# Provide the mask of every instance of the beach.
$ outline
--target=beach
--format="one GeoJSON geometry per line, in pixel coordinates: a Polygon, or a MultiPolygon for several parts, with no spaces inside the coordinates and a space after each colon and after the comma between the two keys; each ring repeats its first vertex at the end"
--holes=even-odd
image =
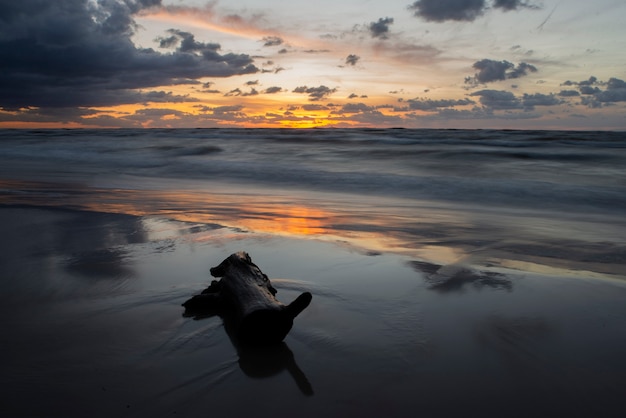
{"type": "Polygon", "coordinates": [[[1,416],[13,417],[282,416],[325,417],[591,416],[616,417],[623,413],[626,336],[626,223],[624,219],[624,139],[618,135],[554,134],[549,141],[546,133],[406,132],[277,132],[236,130],[142,131],[120,131],[2,131],[3,150],[0,172],[1,262],[2,380],[1,416]],[[287,304],[304,291],[312,292],[313,302],[297,318],[282,346],[251,350],[236,346],[218,316],[200,319],[184,317],[182,303],[211,284],[210,269],[236,251],[245,251],[273,283],[279,300],[287,304]]]}

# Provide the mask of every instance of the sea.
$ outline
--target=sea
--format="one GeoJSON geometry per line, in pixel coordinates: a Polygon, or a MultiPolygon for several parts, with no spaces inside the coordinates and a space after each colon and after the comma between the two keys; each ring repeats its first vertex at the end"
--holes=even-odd
{"type": "Polygon", "coordinates": [[[601,132],[468,130],[346,129],[114,129],[106,130],[0,130],[0,204],[35,204],[131,214],[154,215],[212,223],[255,231],[345,240],[373,251],[399,252],[445,264],[465,258],[473,262],[514,264],[520,257],[542,269],[540,258],[551,258],[550,267],[624,274],[626,225],[626,132],[601,132]]]}
{"type": "Polygon", "coordinates": [[[626,332],[626,132],[572,131],[352,129],[60,129],[0,130],[0,380],[0,416],[103,417],[205,416],[312,417],[549,417],[623,416],[626,332]],[[236,251],[246,251],[277,289],[277,299],[287,304],[305,291],[313,294],[312,304],[298,316],[283,345],[256,350],[238,346],[220,317],[188,317],[181,304],[211,284],[210,269],[236,251]]]}

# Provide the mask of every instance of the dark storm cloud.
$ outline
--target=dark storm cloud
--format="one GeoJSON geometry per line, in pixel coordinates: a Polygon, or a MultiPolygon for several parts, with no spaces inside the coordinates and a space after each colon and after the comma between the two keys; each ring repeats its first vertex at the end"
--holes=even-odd
{"type": "Polygon", "coordinates": [[[325,98],[335,92],[337,92],[335,88],[332,89],[323,85],[317,87],[312,87],[302,86],[298,87],[293,90],[294,93],[303,93],[308,94],[310,101],[317,101],[325,98]]]}
{"type": "Polygon", "coordinates": [[[494,0],[491,4],[483,0],[421,0],[413,2],[408,8],[414,12],[415,17],[420,17],[428,21],[438,22],[451,21],[473,21],[482,15],[491,8],[498,9],[505,11],[517,10],[525,8],[532,9],[539,9],[539,7],[528,2],[520,0],[494,0]]]}
{"type": "Polygon", "coordinates": [[[508,79],[512,79],[519,78],[528,74],[528,72],[536,72],[537,68],[529,63],[522,62],[516,66],[512,63],[505,60],[501,61],[497,61],[489,59],[483,59],[473,64],[473,68],[479,71],[472,77],[466,77],[465,83],[474,85],[481,84],[508,79]]]}
{"type": "Polygon", "coordinates": [[[96,1],[76,0],[31,0],[15,2],[0,1],[0,60],[4,74],[0,79],[0,107],[11,109],[33,106],[42,107],[98,106],[136,102],[137,94],[132,90],[180,83],[180,80],[196,80],[202,77],[225,77],[258,72],[251,57],[243,54],[219,54],[219,44],[198,42],[191,33],[170,29],[167,36],[159,40],[162,47],[175,49],[166,55],[151,49],[136,47],[130,39],[137,27],[133,15],[148,7],[161,5],[161,0],[100,0],[96,1]]]}
{"type": "Polygon", "coordinates": [[[356,65],[360,58],[359,56],[353,54],[349,54],[346,58],[345,63],[347,64],[345,65],[349,65],[353,66],[356,65]]]}
{"type": "Polygon", "coordinates": [[[394,18],[385,17],[387,18],[381,18],[376,22],[371,22],[368,26],[369,31],[371,36],[377,38],[386,39],[389,31],[389,25],[394,22],[394,18]]]}
{"type": "Polygon", "coordinates": [[[491,90],[480,90],[469,95],[478,97],[481,104],[486,107],[496,110],[500,110],[521,109],[523,106],[521,101],[512,93],[507,91],[491,90]]]}

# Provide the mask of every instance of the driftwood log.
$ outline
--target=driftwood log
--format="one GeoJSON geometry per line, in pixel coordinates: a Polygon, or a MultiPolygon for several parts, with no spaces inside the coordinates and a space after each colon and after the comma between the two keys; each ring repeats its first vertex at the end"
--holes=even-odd
{"type": "Polygon", "coordinates": [[[211,268],[211,275],[222,279],[213,281],[210,286],[199,295],[194,296],[183,304],[185,308],[185,316],[205,317],[215,315],[219,315],[231,324],[231,339],[235,340],[236,344],[249,345],[259,345],[276,344],[282,342],[292,327],[294,318],[304,310],[311,302],[312,296],[310,292],[304,292],[287,306],[276,299],[275,295],[277,292],[266,275],[252,262],[250,256],[244,252],[238,252],[228,257],[219,266],[211,268]]]}

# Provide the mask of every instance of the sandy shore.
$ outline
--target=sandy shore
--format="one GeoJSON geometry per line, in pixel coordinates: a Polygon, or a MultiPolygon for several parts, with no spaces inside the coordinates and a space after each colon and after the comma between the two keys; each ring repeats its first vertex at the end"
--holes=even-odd
{"type": "Polygon", "coordinates": [[[0,207],[2,300],[0,320],[5,334],[0,349],[2,361],[0,415],[8,417],[147,417],[174,416],[373,417],[544,416],[617,417],[623,414],[623,378],[626,374],[626,286],[623,281],[539,274],[521,270],[475,271],[457,267],[447,267],[394,254],[367,251],[335,243],[240,231],[211,224],[188,223],[160,218],[20,206],[0,207]],[[209,269],[239,249],[247,251],[258,266],[273,280],[279,300],[290,301],[303,290],[313,292],[313,304],[299,316],[284,345],[268,352],[238,353],[217,317],[197,321],[183,316],[182,302],[209,284],[209,269]]]}

